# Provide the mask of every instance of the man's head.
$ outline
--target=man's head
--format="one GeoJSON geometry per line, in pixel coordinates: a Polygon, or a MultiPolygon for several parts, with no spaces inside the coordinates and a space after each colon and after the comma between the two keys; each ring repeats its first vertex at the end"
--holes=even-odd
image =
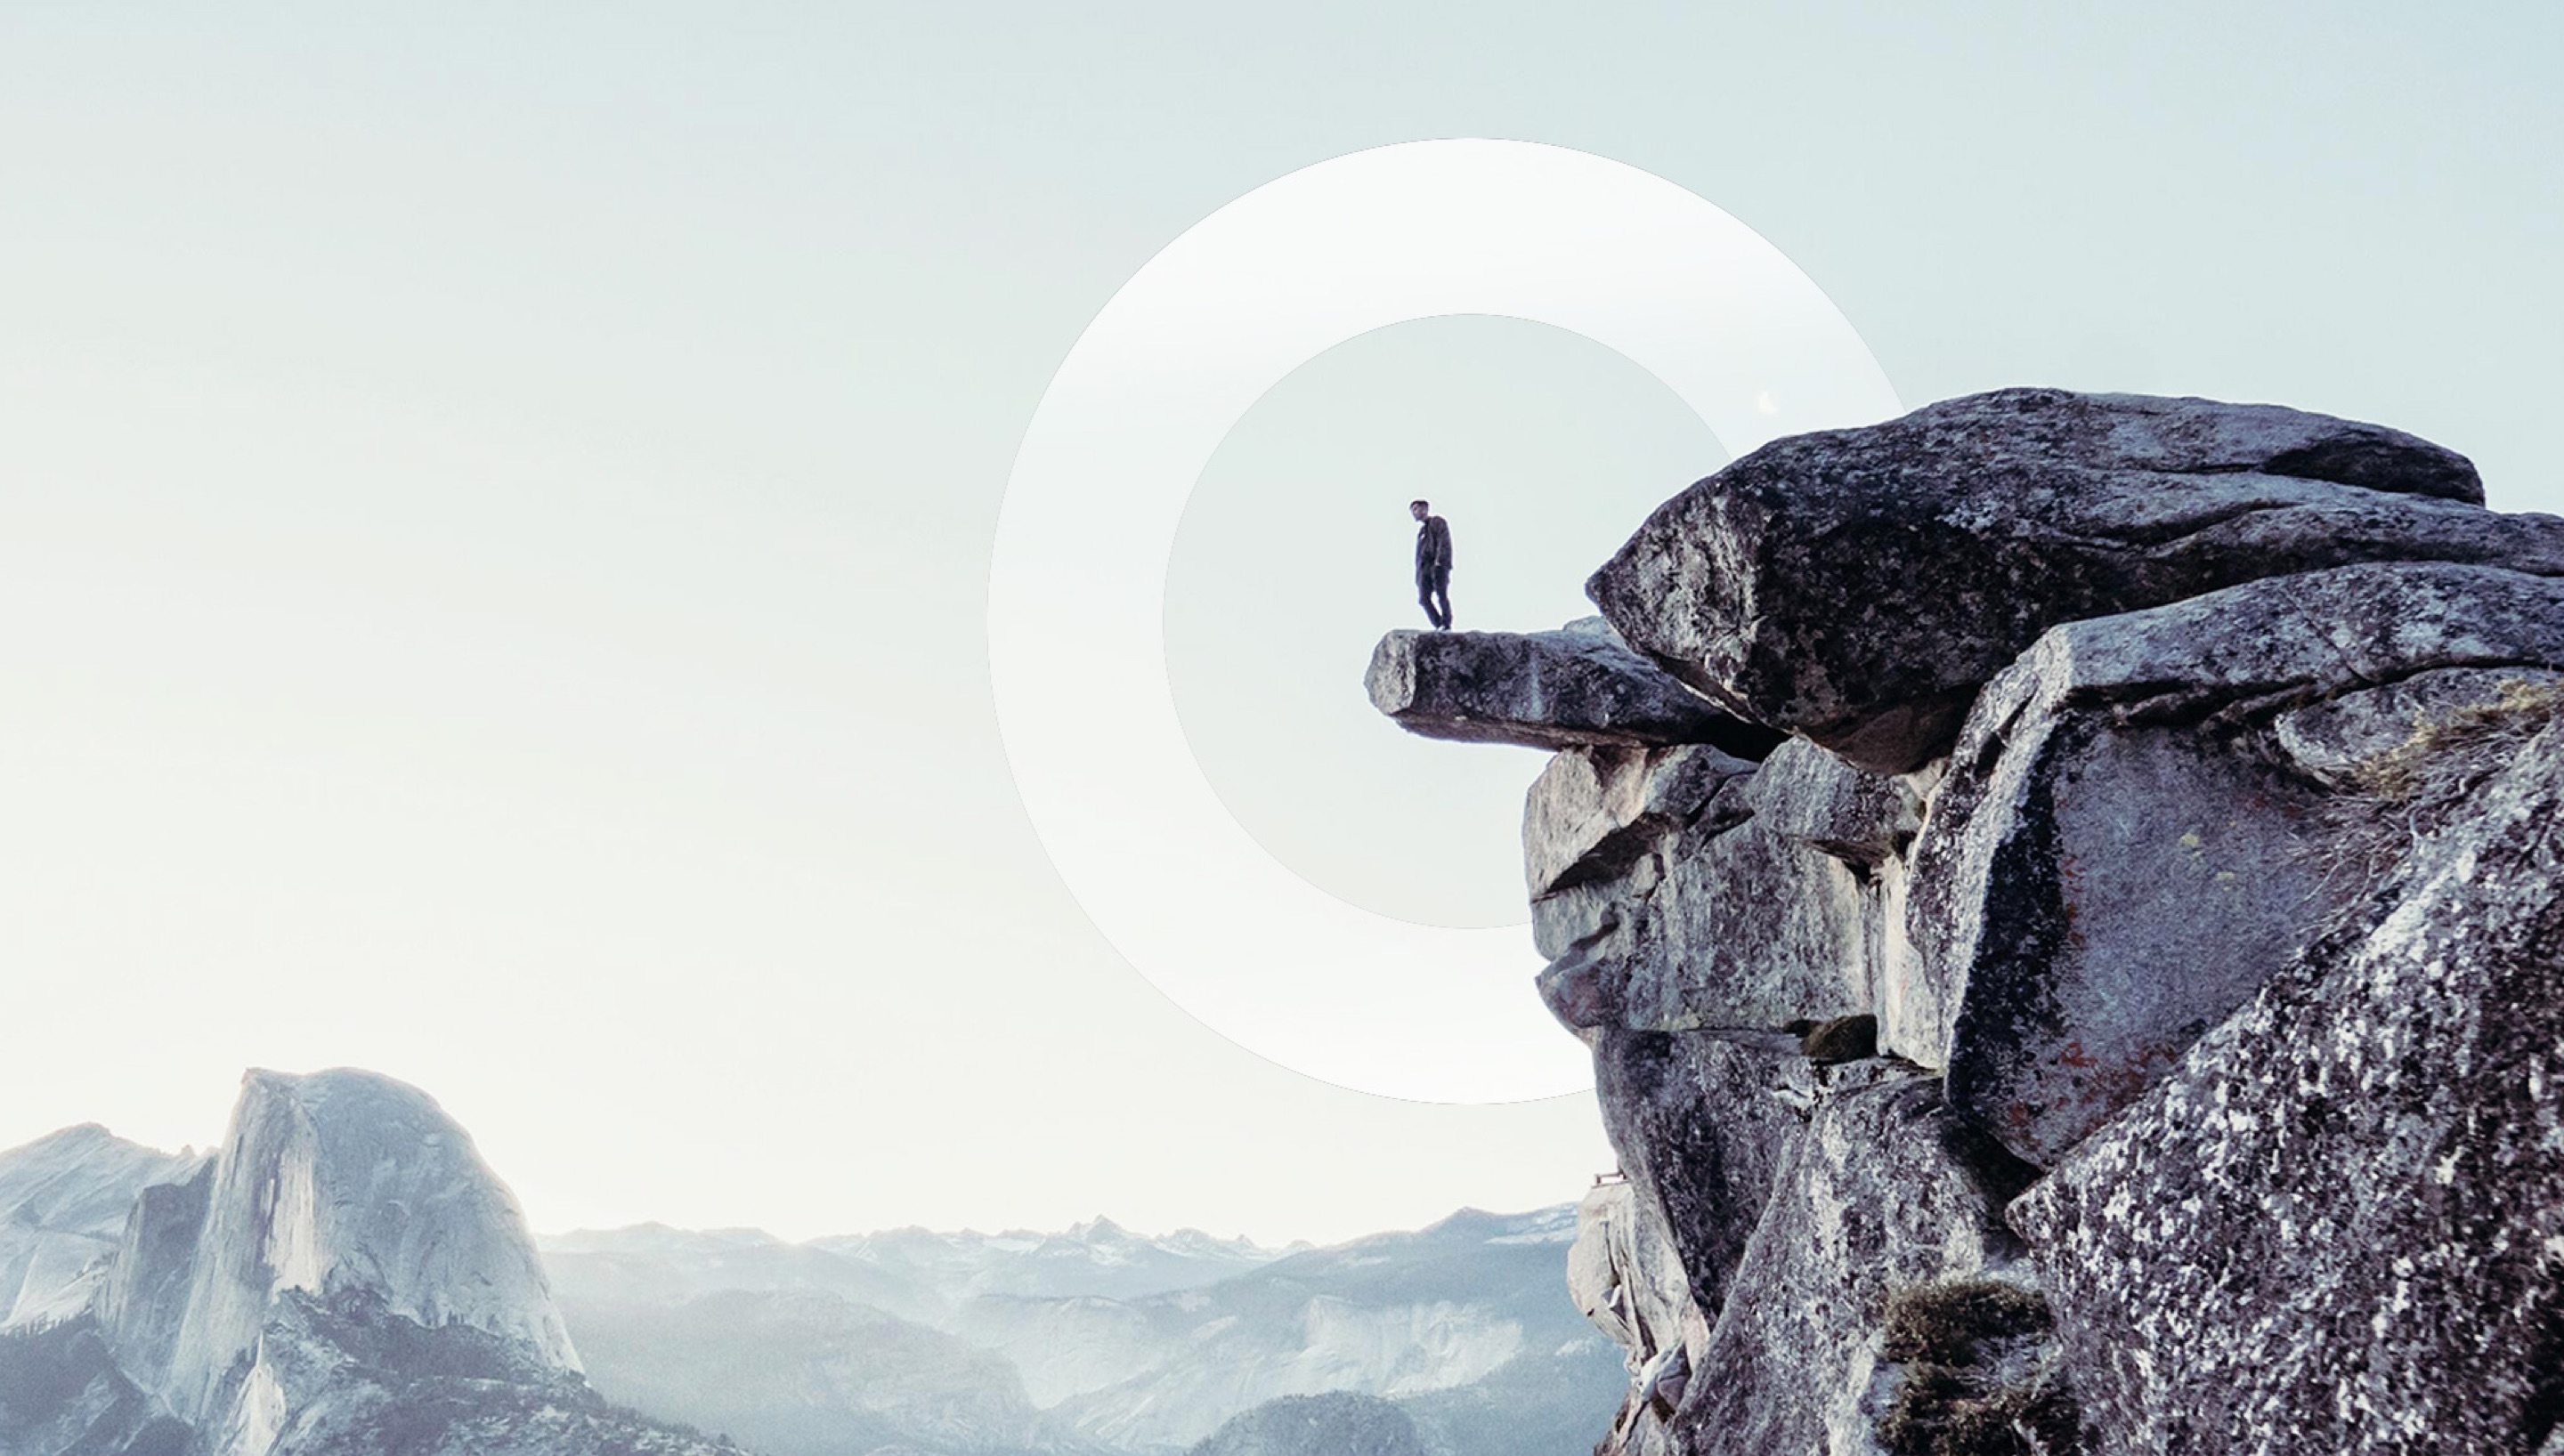
{"type": "Polygon", "coordinates": [[[1421,499],[1410,502],[1410,514],[1413,519],[1420,521],[1426,520],[1429,514],[1429,506],[1427,501],[1421,499]]]}

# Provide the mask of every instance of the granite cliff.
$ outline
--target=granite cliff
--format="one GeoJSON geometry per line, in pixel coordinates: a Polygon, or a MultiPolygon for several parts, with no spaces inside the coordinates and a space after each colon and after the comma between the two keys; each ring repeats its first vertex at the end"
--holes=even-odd
{"type": "Polygon", "coordinates": [[[1391,633],[1371,664],[1374,703],[1412,732],[1553,751],[1526,804],[1523,852],[1546,1004],[1592,1051],[1604,1122],[1625,1175],[1587,1197],[1567,1276],[1581,1308],[1621,1346],[1632,1380],[1602,1453],[2119,1453],[2564,1452],[2564,519],[2490,512],[2464,458],[2398,431],[2269,406],[2021,389],[1946,401],[1880,426],[1778,440],[1667,501],[1587,584],[1602,615],[1552,633],[1391,633]]]}
{"type": "Polygon", "coordinates": [[[375,1074],[342,1069],[299,1076],[256,1070],[246,1076],[224,1143],[210,1153],[157,1154],[88,1125],[0,1155],[0,1273],[11,1277],[0,1335],[0,1456],[739,1456],[738,1449],[613,1408],[589,1388],[515,1199],[480,1158],[469,1137],[423,1092],[375,1074]]]}

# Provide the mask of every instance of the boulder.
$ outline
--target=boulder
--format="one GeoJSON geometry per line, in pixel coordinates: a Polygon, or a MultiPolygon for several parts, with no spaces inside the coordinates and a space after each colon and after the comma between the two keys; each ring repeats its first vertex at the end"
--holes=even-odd
{"type": "Polygon", "coordinates": [[[2045,1166],[2164,1075],[2193,1041],[2230,1013],[2309,939],[2349,892],[2326,845],[2341,833],[2321,785],[2283,750],[2261,753],[2273,717],[2292,717],[2309,744],[2322,707],[2445,670],[2494,671],[2479,697],[2526,672],[2564,666],[2564,581],[2477,566],[2358,566],[2254,582],[2152,610],[2054,628],[1979,698],[1913,854],[1908,930],[1919,958],[1904,999],[1944,1015],[1937,1037],[1913,1018],[1891,1025],[1890,1045],[1923,1064],[1947,1067],[1952,1104],[1981,1120],[2019,1155],[2045,1166]]]}
{"type": "Polygon", "coordinates": [[[1870,771],[1807,739],[1794,737],[1776,747],[1763,761],[1746,791],[1747,806],[1766,827],[1861,868],[1874,869],[1903,853],[1919,829],[1922,804],[1933,780],[1930,775],[1893,776],[1870,771]]]}
{"type": "Polygon", "coordinates": [[[2174,602],[2247,580],[2368,561],[2458,561],[2564,575],[2564,519],[2485,512],[2474,469],[2457,454],[2400,432],[2277,407],[2014,388],[1938,403],[1883,425],[1785,438],[1747,456],[1663,505],[1589,582],[1588,593],[1628,643],[1740,718],[1806,735],[1874,770],[1910,771],[1948,749],[1977,690],[2051,625],[2174,602]]]}
{"type": "Polygon", "coordinates": [[[2047,703],[2016,720],[2011,744],[1982,779],[1983,794],[1959,798],[1955,782],[1946,838],[1937,833],[1918,849],[1913,934],[1934,1004],[1952,1013],[1939,1056],[1954,1105],[1982,1120],[2018,1154],[2045,1166],[2166,1073],[2188,1045],[2244,1000],[2308,938],[2334,903],[2318,855],[2317,799],[2273,767],[2173,727],[2113,728],[2102,715],[2047,703]]]}
{"type": "Polygon", "coordinates": [[[2421,835],[2359,921],[2323,940],[2190,1051],[2170,1077],[2062,1161],[2013,1209],[2047,1284],[2083,1412],[2113,1450],[2218,1453],[2463,1453],[2551,1449],[2564,1391],[2564,728],[2551,696],[2512,726],[2482,725],[2442,748],[2438,770],[2409,794],[2376,797],[2364,818],[2390,843],[2421,835]]]}
{"type": "Polygon", "coordinates": [[[1365,678],[1374,707],[1413,733],[1456,741],[1506,743],[1552,750],[1581,746],[1659,746],[1706,742],[1743,757],[1759,758],[1781,735],[1719,711],[1630,649],[1596,617],[1557,631],[1535,633],[1391,631],[1378,644],[1365,678]]]}
{"type": "Polygon", "coordinates": [[[1734,1271],[1705,1347],[1693,1356],[1689,1396],[1673,1425],[1678,1449],[1695,1456],[1876,1449],[1873,1375],[1882,1354],[1880,1316],[1892,1292],[2006,1265],[2018,1257],[2018,1244],[1999,1216],[2028,1173],[1970,1124],[1945,1108],[1937,1079],[1873,1061],[1875,1082],[1822,1102],[1777,1173],[1769,1202],[1734,1271]]]}
{"type": "Polygon", "coordinates": [[[1621,1000],[1627,1024],[1665,1031],[1726,1027],[1774,1029],[1794,1020],[1820,1020],[1869,1012],[1878,1000],[1870,948],[1874,898],[1846,863],[1770,827],[1757,815],[1730,826],[1696,823],[1674,838],[1634,938],[1621,1000]]]}
{"type": "Polygon", "coordinates": [[[1570,749],[1558,753],[1527,792],[1523,844],[1528,890],[1533,900],[1595,881],[1618,878],[1669,832],[1691,821],[1722,788],[1755,774],[1755,764],[1701,743],[1654,749],[1609,748],[1570,749]]]}
{"type": "Polygon", "coordinates": [[[1902,886],[1893,848],[1913,823],[1912,791],[1846,765],[1822,750],[1785,745],[1758,767],[1701,744],[1668,749],[1572,749],[1559,753],[1526,798],[1525,854],[1536,941],[1553,962],[1540,978],[1541,994],[1562,1023],[1583,1034],[1609,1023],[1659,1031],[1714,1029],[1772,1030],[1792,1021],[1871,1013],[1878,998],[1877,959],[1886,949],[1880,918],[1902,886]]]}
{"type": "Polygon", "coordinates": [[[1780,1164],[1804,1127],[1816,1089],[1796,1038],[1782,1033],[1664,1033],[1611,1028],[1595,1048],[1596,1088],[1606,1134],[1639,1197],[1659,1218],[1685,1275],[1695,1307],[1712,1314],[1721,1306],[1727,1281],[1760,1217],[1780,1164]]]}

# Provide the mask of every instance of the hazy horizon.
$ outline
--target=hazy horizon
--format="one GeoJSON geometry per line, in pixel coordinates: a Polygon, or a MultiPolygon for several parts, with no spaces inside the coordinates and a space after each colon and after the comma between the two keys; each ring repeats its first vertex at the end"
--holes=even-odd
{"type": "MultiPolygon", "coordinates": [[[[1054,369],[1113,293],[1185,228],[1274,178],[1355,150],[1431,136],[1522,137],[1622,160],[1715,202],[1780,248],[1841,307],[1907,404],[2024,383],[2279,402],[2407,429],[2470,455],[2496,509],[2564,511],[2545,420],[2564,374],[2564,157],[2533,137],[2564,135],[2564,11],[1996,7],[1951,17],[1880,5],[1595,17],[1500,5],[1456,25],[1423,11],[698,6],[545,10],[468,4],[417,13],[16,8],[0,13],[0,932],[13,1054],[0,1067],[0,1145],[90,1121],[156,1147],[218,1141],[243,1068],[366,1067],[424,1088],[467,1129],[537,1227],[1060,1228],[1083,1218],[1316,1242],[1575,1199],[1611,1161],[1590,1094],[1495,1107],[1427,1106],[1348,1092],[1257,1059],[1185,1015],[1120,958],[1065,891],[1017,800],[994,722],[985,631],[990,545],[1014,451],[1054,369]]],[[[1299,877],[1351,904],[1422,925],[1519,922],[1518,801],[1539,754],[1415,741],[1369,714],[1359,678],[1379,632],[1419,623],[1405,577],[1410,496],[1441,502],[1457,535],[1459,625],[1537,629],[1582,613],[1582,576],[1655,503],[1725,459],[1705,425],[1630,360],[1558,328],[1473,315],[1397,324],[1320,354],[1238,421],[1190,497],[1166,585],[1167,669],[1190,749],[1230,812],[1299,877]]]]}

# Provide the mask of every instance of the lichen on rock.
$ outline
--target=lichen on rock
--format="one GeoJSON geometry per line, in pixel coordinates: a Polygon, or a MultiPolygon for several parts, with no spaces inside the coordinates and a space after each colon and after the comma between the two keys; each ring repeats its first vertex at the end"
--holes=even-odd
{"type": "Polygon", "coordinates": [[[2089,1411],[2136,1447],[2151,1441],[2202,1449],[2251,1449],[2279,1430],[2304,1451],[2528,1450],[2564,1415],[2564,726],[2551,708],[2525,716],[2542,727],[2524,741],[2478,740],[2480,784],[2423,810],[2426,835],[2394,871],[2366,930],[2338,936],[2275,978],[2129,1114],[2076,1149],[2015,1212],[2062,1309],[2079,1390],[2089,1411]]]}

